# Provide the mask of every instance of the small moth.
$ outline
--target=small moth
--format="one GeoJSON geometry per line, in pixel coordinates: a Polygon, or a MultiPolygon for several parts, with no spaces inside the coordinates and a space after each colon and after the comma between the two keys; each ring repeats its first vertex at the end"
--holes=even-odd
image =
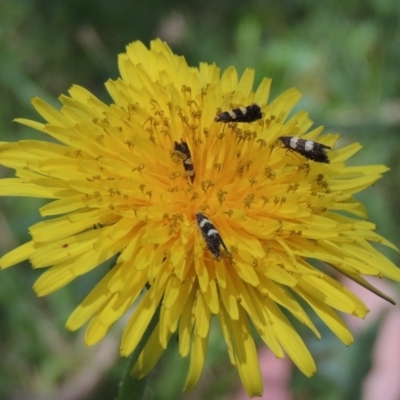
{"type": "Polygon", "coordinates": [[[183,159],[183,166],[186,173],[190,178],[191,182],[195,181],[194,180],[195,175],[190,151],[186,142],[182,141],[180,142],[182,143],[174,142],[174,147],[175,151],[177,151],[183,154],[184,158],[183,159]]]}
{"type": "Polygon", "coordinates": [[[332,149],[329,146],[316,142],[299,138],[292,136],[282,136],[277,138],[283,143],[284,147],[288,149],[296,152],[311,160],[322,163],[330,163],[329,157],[326,152],[326,149],[332,149]]]}
{"type": "Polygon", "coordinates": [[[209,219],[202,213],[198,212],[196,215],[197,223],[204,239],[208,248],[218,261],[221,259],[221,253],[220,246],[222,246],[228,254],[229,252],[220,235],[217,230],[209,219]]]}
{"type": "Polygon", "coordinates": [[[254,104],[247,106],[225,111],[220,113],[213,119],[217,122],[222,122],[226,123],[231,122],[247,122],[247,123],[256,121],[262,118],[262,114],[260,106],[254,104]]]}

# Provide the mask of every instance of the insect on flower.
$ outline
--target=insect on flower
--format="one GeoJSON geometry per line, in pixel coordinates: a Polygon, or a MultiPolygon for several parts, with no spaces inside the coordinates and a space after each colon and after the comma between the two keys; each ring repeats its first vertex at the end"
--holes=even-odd
{"type": "Polygon", "coordinates": [[[247,122],[247,123],[256,121],[262,118],[262,112],[260,106],[254,104],[247,106],[225,111],[220,113],[213,119],[217,122],[222,122],[226,123],[231,122],[247,122]]]}
{"type": "Polygon", "coordinates": [[[316,142],[299,138],[292,136],[280,136],[278,139],[283,143],[284,147],[288,149],[296,152],[311,160],[322,163],[330,163],[329,157],[326,152],[326,149],[332,149],[329,146],[316,142]]]}
{"type": "Polygon", "coordinates": [[[195,175],[190,151],[188,146],[186,142],[182,141],[180,142],[182,143],[174,142],[174,147],[175,151],[182,153],[183,157],[182,156],[183,166],[186,173],[190,178],[191,182],[195,181],[194,180],[195,175]]]}
{"type": "Polygon", "coordinates": [[[219,233],[211,221],[203,214],[199,212],[196,215],[197,222],[204,239],[206,243],[208,248],[218,261],[220,260],[221,256],[220,246],[222,245],[226,252],[229,253],[229,252],[219,233]]]}
{"type": "Polygon", "coordinates": [[[325,142],[333,147],[340,135],[324,135],[320,126],[309,132],[310,121],[303,110],[289,117],[301,95],[295,88],[285,91],[271,101],[269,77],[253,88],[254,71],[246,69],[240,78],[232,66],[222,73],[216,65],[203,63],[198,68],[187,65],[184,57],[175,55],[165,42],[154,40],[149,47],[138,41],[130,44],[118,61],[121,77],[105,83],[112,100],[104,103],[83,87],[74,84],[57,108],[36,97],[32,103],[41,116],[40,122],[18,117],[17,122],[41,132],[45,140],[0,141],[0,165],[15,169],[15,177],[0,178],[0,196],[41,197],[50,201],[39,209],[45,219],[29,227],[32,239],[0,257],[0,270],[27,260],[43,272],[33,286],[38,296],[49,295],[112,259],[114,264],[95,285],[67,319],[66,327],[74,331],[87,324],[85,343],[90,346],[100,341],[121,318],[125,320],[120,349],[122,357],[137,351],[138,357],[130,373],[138,380],[150,373],[175,334],[179,335],[179,355],[190,358],[184,390],[192,391],[200,379],[207,355],[210,333],[218,328],[229,349],[229,357],[250,397],[263,395],[263,384],[256,344],[260,337],[277,358],[289,357],[306,376],[312,376],[317,369],[311,353],[287,315],[291,315],[320,338],[320,333],[308,314],[311,308],[345,345],[353,343],[353,338],[337,311],[364,319],[368,311],[361,299],[319,267],[326,264],[389,301],[394,301],[373,288],[363,276],[386,277],[400,282],[400,269],[372,244],[378,243],[397,251],[397,247],[375,232],[375,225],[366,220],[365,206],[352,195],[376,183],[388,169],[382,165],[347,165],[350,158],[363,146],[353,142],[327,155],[325,142]],[[317,141],[282,135],[294,126],[317,141]],[[225,101],[233,98],[248,107],[230,106],[231,110],[215,113],[225,101]],[[235,124],[263,119],[262,108],[269,117],[246,130],[235,124]],[[304,156],[289,161],[285,150],[294,151],[304,156]],[[283,143],[279,151],[272,151],[278,139],[283,143]],[[309,160],[318,161],[309,175],[309,160]],[[195,185],[175,177],[186,175],[195,185]],[[309,259],[320,261],[316,266],[309,259]]]}

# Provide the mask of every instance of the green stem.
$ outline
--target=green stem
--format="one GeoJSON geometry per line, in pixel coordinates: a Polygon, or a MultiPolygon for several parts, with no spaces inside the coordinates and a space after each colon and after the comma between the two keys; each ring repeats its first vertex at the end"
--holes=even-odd
{"type": "Polygon", "coordinates": [[[143,378],[138,380],[132,377],[130,373],[137,360],[149,338],[156,326],[159,320],[159,311],[157,310],[152,319],[146,330],[134,351],[131,355],[128,360],[128,364],[121,383],[120,384],[120,388],[118,396],[115,400],[139,400],[144,399],[145,393],[146,388],[150,374],[143,378]]]}

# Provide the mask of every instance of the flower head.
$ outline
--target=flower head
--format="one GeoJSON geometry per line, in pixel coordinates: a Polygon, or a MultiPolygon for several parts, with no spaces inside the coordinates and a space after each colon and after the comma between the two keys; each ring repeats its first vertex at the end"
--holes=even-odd
{"type": "Polygon", "coordinates": [[[138,377],[146,375],[161,356],[173,334],[179,333],[179,354],[192,357],[184,390],[192,389],[200,377],[206,355],[211,318],[218,318],[232,364],[236,366],[249,395],[262,394],[262,384],[252,326],[277,357],[289,356],[305,375],[310,376],[316,371],[314,361],[302,340],[281,309],[286,310],[312,330],[318,339],[321,335],[297,299],[302,298],[346,345],[352,342],[352,336],[335,310],[364,318],[368,310],[360,299],[334,279],[309,261],[316,260],[329,265],[384,297],[363,279],[364,274],[400,280],[400,271],[370,244],[376,242],[395,248],[392,244],[374,232],[375,225],[367,221],[364,207],[352,195],[375,183],[388,168],[379,165],[347,167],[344,162],[362,147],[356,143],[332,150],[339,135],[322,134],[322,127],[307,132],[313,123],[302,110],[289,118],[289,113],[301,96],[296,89],[290,89],[267,105],[271,81],[265,78],[253,92],[254,71],[247,69],[240,78],[233,67],[221,74],[216,66],[202,63],[198,68],[189,67],[184,58],[174,55],[165,43],[156,39],[148,50],[141,42],[132,43],[119,58],[120,79],[105,84],[114,102],[108,106],[82,87],[72,86],[68,96],[61,96],[62,108],[58,110],[35,97],[33,105],[46,122],[42,123],[21,119],[17,121],[44,133],[59,142],[29,141],[0,144],[0,163],[16,170],[16,177],[0,181],[0,195],[44,197],[53,200],[39,210],[43,217],[53,217],[30,227],[33,240],[1,257],[0,266],[5,268],[26,259],[36,268],[47,268],[33,287],[40,297],[54,292],[117,254],[117,262],[67,320],[67,328],[74,330],[89,322],[85,341],[89,346],[101,340],[109,329],[133,304],[137,305],[124,330],[120,353],[127,356],[134,350],[158,307],[160,319],[132,372],[138,377]],[[306,152],[323,149],[324,161],[320,163],[306,152]],[[295,136],[285,148],[282,137],[295,136]]]}

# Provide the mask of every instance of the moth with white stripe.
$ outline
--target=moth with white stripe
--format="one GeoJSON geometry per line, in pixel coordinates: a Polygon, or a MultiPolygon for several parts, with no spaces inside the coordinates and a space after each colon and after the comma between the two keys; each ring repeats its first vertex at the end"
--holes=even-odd
{"type": "Polygon", "coordinates": [[[225,111],[220,113],[213,119],[217,122],[222,122],[226,123],[231,122],[247,122],[247,123],[256,121],[262,118],[262,114],[260,106],[254,104],[247,106],[225,111]]]}
{"type": "Polygon", "coordinates": [[[218,261],[221,259],[221,251],[220,247],[223,247],[228,254],[229,252],[219,233],[211,221],[202,213],[198,212],[196,215],[197,223],[204,239],[208,248],[218,261]]]}
{"type": "Polygon", "coordinates": [[[183,155],[182,158],[183,166],[186,173],[190,178],[191,182],[193,183],[195,176],[192,158],[191,159],[191,154],[188,146],[186,142],[182,141],[180,142],[182,143],[174,142],[174,149],[183,155]]]}
{"type": "Polygon", "coordinates": [[[297,137],[291,136],[282,136],[277,138],[283,143],[284,147],[288,149],[296,152],[311,160],[322,163],[330,163],[329,157],[326,152],[326,149],[331,149],[331,147],[314,141],[302,139],[297,137]]]}

